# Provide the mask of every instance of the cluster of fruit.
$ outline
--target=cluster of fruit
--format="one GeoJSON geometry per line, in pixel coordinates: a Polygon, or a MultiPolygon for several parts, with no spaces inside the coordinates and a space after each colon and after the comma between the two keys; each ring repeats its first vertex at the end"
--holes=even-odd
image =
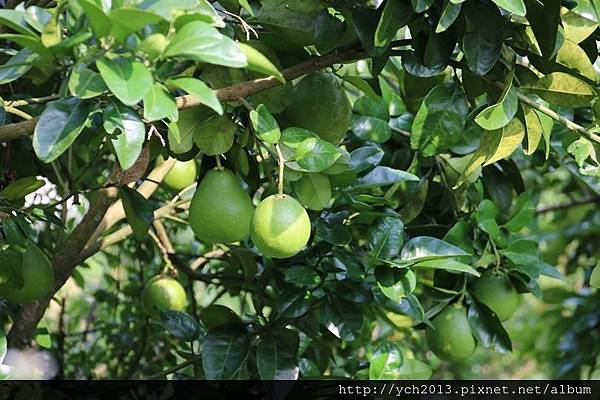
{"type": "MultiPolygon", "coordinates": [[[[470,357],[475,350],[476,344],[470,325],[466,308],[460,302],[449,306],[436,315],[432,321],[432,325],[426,329],[426,340],[431,351],[441,359],[454,362],[462,361],[470,357]]],[[[482,275],[473,285],[470,289],[471,293],[494,313],[501,322],[510,318],[519,307],[519,296],[514,286],[507,275],[489,272],[482,275]]]]}

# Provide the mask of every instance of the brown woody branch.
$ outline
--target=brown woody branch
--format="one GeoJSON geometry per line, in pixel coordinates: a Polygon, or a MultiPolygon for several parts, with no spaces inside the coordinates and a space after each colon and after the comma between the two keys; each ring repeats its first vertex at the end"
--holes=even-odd
{"type": "MultiPolygon", "coordinates": [[[[343,51],[334,51],[323,56],[312,58],[292,67],[285,69],[282,73],[286,80],[292,80],[311,72],[340,63],[346,62],[368,56],[365,52],[357,48],[351,48],[343,51]]],[[[252,94],[277,86],[282,84],[276,78],[271,76],[235,84],[215,91],[217,98],[221,101],[234,101],[252,94]]],[[[0,142],[18,139],[32,134],[38,119],[37,117],[31,120],[0,126],[0,142]]],[[[202,104],[198,99],[191,95],[184,95],[176,98],[178,108],[183,109],[198,106],[202,104]]]]}

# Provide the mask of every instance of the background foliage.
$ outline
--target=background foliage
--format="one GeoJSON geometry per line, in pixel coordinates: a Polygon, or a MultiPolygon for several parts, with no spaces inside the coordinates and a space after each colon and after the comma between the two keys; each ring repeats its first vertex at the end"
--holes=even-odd
{"type": "Polygon", "coordinates": [[[23,305],[3,302],[2,315],[10,346],[21,347],[32,340],[55,355],[60,378],[239,378],[290,379],[329,376],[369,378],[593,377],[600,349],[598,295],[600,165],[598,161],[597,45],[600,4],[594,0],[396,0],[374,1],[191,0],[7,2],[0,11],[1,87],[0,281],[22,286],[19,259],[28,242],[36,243],[51,259],[57,276],[54,296],[23,305]],[[309,210],[313,229],[309,246],[294,258],[275,261],[261,256],[249,240],[235,245],[210,245],[196,240],[185,220],[193,187],[178,193],[160,184],[174,160],[153,166],[157,155],[198,162],[201,176],[216,164],[214,155],[237,174],[255,201],[275,192],[278,166],[275,142],[285,157],[285,192],[299,199],[309,210]],[[352,123],[339,147],[289,123],[286,116],[295,78],[316,70],[335,72],[352,102],[352,123]],[[437,313],[453,302],[465,303],[478,349],[465,363],[444,363],[429,351],[423,332],[437,313]],[[517,315],[503,323],[471,294],[472,286],[484,270],[504,271],[523,296],[517,315]],[[172,266],[190,299],[186,312],[166,312],[158,318],[144,315],[139,298],[145,282],[166,268],[172,266]]]}

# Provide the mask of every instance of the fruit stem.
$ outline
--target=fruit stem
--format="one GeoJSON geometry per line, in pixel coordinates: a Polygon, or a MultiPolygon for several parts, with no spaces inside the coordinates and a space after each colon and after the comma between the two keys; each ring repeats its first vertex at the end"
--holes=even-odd
{"type": "Polygon", "coordinates": [[[221,170],[223,168],[221,163],[220,156],[221,155],[216,155],[215,157],[216,161],[217,169],[221,170]]]}
{"type": "Polygon", "coordinates": [[[278,190],[278,195],[283,195],[284,185],[284,176],[285,160],[281,151],[280,147],[278,143],[275,143],[274,146],[277,152],[278,156],[279,169],[278,190]]]}

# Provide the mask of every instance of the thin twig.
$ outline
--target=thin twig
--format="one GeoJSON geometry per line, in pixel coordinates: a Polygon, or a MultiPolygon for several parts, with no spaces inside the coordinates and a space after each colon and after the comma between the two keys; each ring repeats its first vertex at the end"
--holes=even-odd
{"type": "Polygon", "coordinates": [[[574,200],[574,201],[562,204],[555,205],[542,208],[536,210],[536,214],[540,214],[566,209],[573,207],[590,204],[596,203],[600,203],[600,196],[594,196],[596,197],[591,197],[578,200],[574,200]]]}

